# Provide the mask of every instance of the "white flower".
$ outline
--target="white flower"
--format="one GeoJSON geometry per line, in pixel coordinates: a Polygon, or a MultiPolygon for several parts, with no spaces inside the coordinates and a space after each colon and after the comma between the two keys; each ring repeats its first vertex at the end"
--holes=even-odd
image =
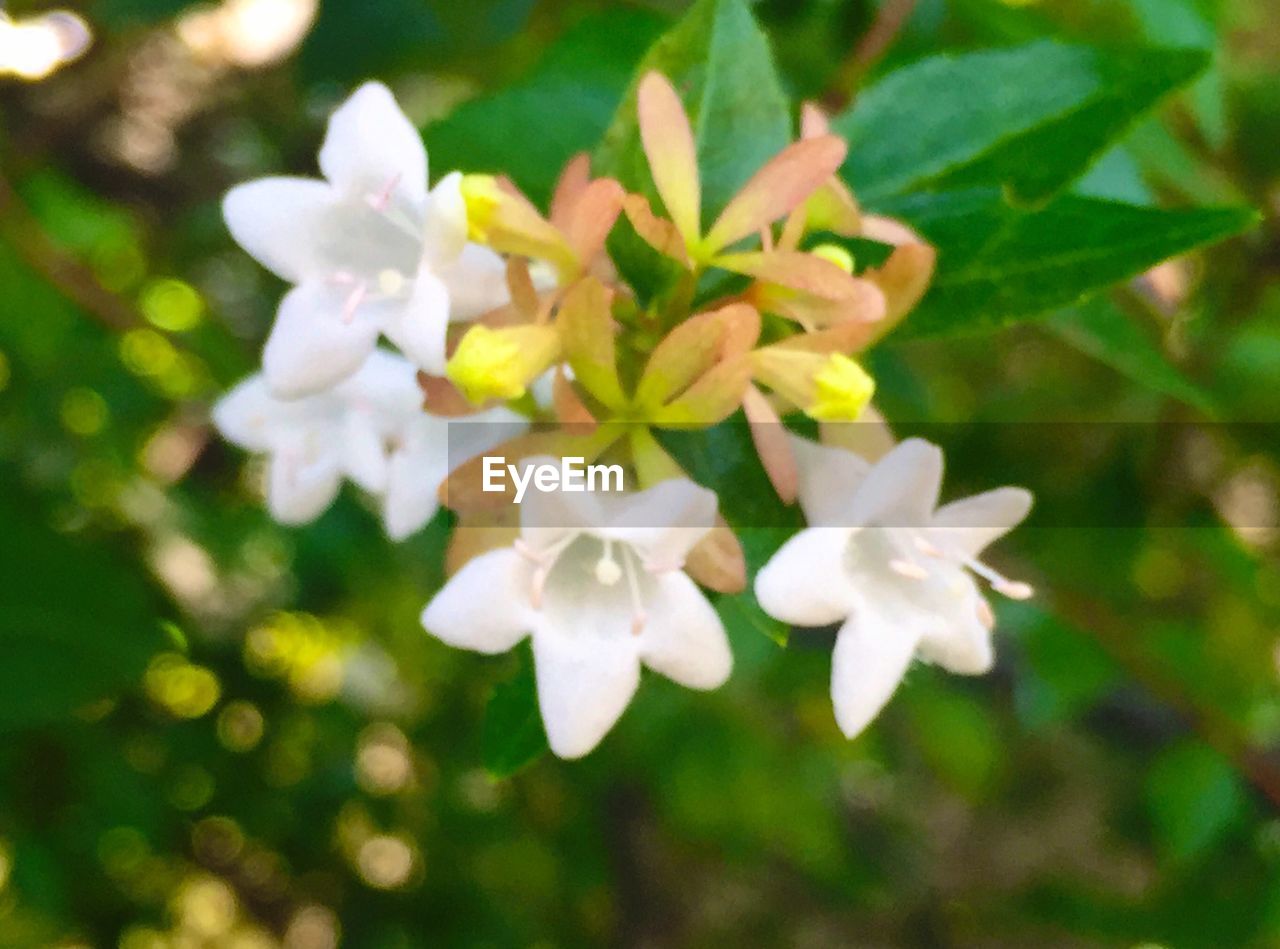
{"type": "Polygon", "coordinates": [[[465,564],[421,614],[424,628],[448,644],[485,653],[503,653],[531,634],[540,709],[551,748],[560,757],[580,757],[594,748],[622,714],[637,688],[642,664],[690,688],[712,689],[725,682],[733,665],[726,634],[716,612],[682,568],[686,554],[715,524],[716,495],[685,479],[673,479],[632,495],[531,493],[521,506],[521,538],[512,546],[484,553],[465,564]]]}
{"type": "Polygon", "coordinates": [[[232,188],[223,202],[224,217],[234,238],[261,263],[295,286],[283,299],[263,356],[265,378],[276,393],[287,398],[318,392],[355,373],[383,334],[419,367],[436,374],[443,373],[446,324],[450,318],[465,319],[508,302],[504,262],[496,253],[467,241],[467,218],[458,173],[449,174],[428,193],[427,155],[419,135],[383,84],[369,83],[359,88],[331,117],[318,162],[326,180],[285,177],[265,178],[232,188]]]}
{"type": "Polygon", "coordinates": [[[800,500],[810,526],[786,543],[756,576],[755,591],[763,610],[780,620],[808,627],[841,623],[833,653],[832,696],[838,725],[849,738],[863,730],[887,703],[915,657],[970,676],[988,671],[994,660],[991,637],[994,615],[974,580],[974,574],[989,582],[995,591],[1018,600],[1032,595],[1029,585],[1008,580],[976,558],[981,551],[1024,519],[1033,503],[1029,491],[1007,486],[937,507],[944,463],[940,448],[919,439],[905,440],[872,467],[852,453],[793,439],[801,471],[800,500]]]}
{"type": "Polygon", "coordinates": [[[437,511],[437,488],[452,467],[496,443],[520,433],[526,425],[516,414],[500,408],[452,422],[423,412],[413,365],[398,355],[375,349],[356,373],[330,390],[293,400],[278,399],[259,373],[239,383],[214,407],[213,420],[225,438],[250,451],[267,454],[267,503],[272,516],[286,525],[311,522],[332,503],[344,478],[383,500],[385,528],[392,539],[402,539],[422,527],[437,511]],[[464,426],[450,441],[450,425],[464,426]]]}

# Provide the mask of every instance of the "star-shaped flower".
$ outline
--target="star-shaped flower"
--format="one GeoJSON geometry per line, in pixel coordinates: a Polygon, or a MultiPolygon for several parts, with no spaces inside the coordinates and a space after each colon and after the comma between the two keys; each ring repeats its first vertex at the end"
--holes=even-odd
{"type": "Polygon", "coordinates": [[[993,662],[993,614],[973,578],[980,577],[1005,596],[1021,600],[1033,594],[1029,585],[1009,580],[978,559],[980,552],[1023,520],[1033,503],[1029,491],[1007,486],[937,507],[944,463],[940,448],[919,439],[905,440],[873,466],[848,452],[793,438],[800,473],[799,497],[810,526],[786,543],[756,576],[755,591],[763,610],[782,621],[810,627],[841,623],[833,654],[832,693],[837,722],[848,738],[857,735],[873,720],[892,695],[915,657],[941,666],[951,672],[970,675],[988,672],[993,662]]]}
{"type": "Polygon", "coordinates": [[[450,468],[525,429],[523,419],[507,410],[497,409],[452,421],[423,412],[413,364],[394,354],[375,349],[356,373],[333,388],[300,399],[286,400],[276,397],[261,373],[240,382],[216,404],[212,418],[224,437],[247,450],[268,455],[266,497],[271,515],[284,524],[304,524],[316,518],[333,502],[344,478],[382,499],[385,527],[392,539],[401,540],[421,528],[437,510],[437,490],[450,468]],[[450,445],[450,426],[456,430],[450,445]]]}
{"type": "Polygon", "coordinates": [[[501,653],[531,634],[541,714],[552,750],[561,757],[576,758],[592,750],[620,717],[637,689],[642,664],[690,688],[712,689],[725,682],[733,665],[726,634],[714,609],[683,570],[684,558],[715,523],[716,495],[686,479],[672,479],[630,495],[532,493],[521,506],[521,535],[514,545],[484,553],[468,562],[427,606],[422,615],[423,627],[448,644],[485,653],[501,653]]]}
{"type": "Polygon", "coordinates": [[[397,346],[419,367],[433,373],[443,372],[447,320],[466,319],[508,302],[504,262],[495,252],[467,241],[467,218],[459,173],[449,174],[428,192],[427,155],[419,135],[383,84],[369,83],[359,88],[331,117],[318,162],[326,180],[285,177],[265,178],[232,188],[223,202],[224,217],[235,240],[265,266],[295,286],[282,300],[263,358],[265,378],[277,394],[289,398],[320,391],[355,373],[374,348],[380,333],[397,346]]]}

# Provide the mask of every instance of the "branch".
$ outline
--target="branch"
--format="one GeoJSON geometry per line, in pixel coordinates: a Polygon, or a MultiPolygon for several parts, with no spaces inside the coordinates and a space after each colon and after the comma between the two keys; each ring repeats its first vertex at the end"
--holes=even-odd
{"type": "Polygon", "coordinates": [[[823,98],[827,106],[834,111],[847,106],[864,76],[883,58],[914,11],[916,0],[886,0],[871,27],[855,47],[849,57],[839,68],[823,98]]]}
{"type": "Polygon", "coordinates": [[[0,235],[31,268],[46,279],[59,293],[112,332],[121,332],[141,325],[143,321],[130,303],[102,286],[92,271],[53,240],[35,217],[26,207],[6,177],[0,172],[0,235]]]}

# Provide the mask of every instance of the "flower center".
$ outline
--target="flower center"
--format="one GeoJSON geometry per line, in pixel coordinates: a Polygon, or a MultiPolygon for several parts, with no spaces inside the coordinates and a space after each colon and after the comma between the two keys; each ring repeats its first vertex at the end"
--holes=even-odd
{"type": "Polygon", "coordinates": [[[979,559],[954,546],[941,546],[928,538],[919,530],[904,528],[882,529],[889,549],[886,558],[887,566],[896,574],[908,580],[919,582],[937,578],[936,566],[946,564],[970,572],[986,581],[996,593],[1013,600],[1026,600],[1035,594],[1031,584],[1010,579],[979,559]]]}
{"type": "Polygon", "coordinates": [[[329,278],[330,283],[346,291],[341,316],[344,323],[351,323],[362,306],[368,301],[403,297],[409,291],[421,252],[423,233],[422,223],[415,223],[408,209],[394,198],[399,179],[397,174],[376,191],[364,195],[364,203],[344,211],[340,221],[336,221],[330,251],[335,261],[342,261],[344,265],[334,269],[329,278]]]}
{"type": "Polygon", "coordinates": [[[570,571],[566,577],[557,571],[557,584],[583,575],[577,571],[585,571],[590,585],[598,585],[595,591],[588,587],[580,592],[574,599],[587,599],[616,587],[625,580],[627,601],[631,616],[630,630],[633,635],[641,634],[648,619],[641,582],[645,573],[658,574],[672,568],[645,563],[631,545],[608,538],[598,539],[575,531],[540,551],[533,550],[522,540],[516,540],[515,549],[535,566],[531,583],[530,600],[535,609],[542,609],[551,572],[563,562],[561,570],[570,571]],[[601,544],[599,557],[591,556],[591,551],[581,544],[601,544]],[[576,549],[568,557],[564,556],[572,546],[576,549]]]}

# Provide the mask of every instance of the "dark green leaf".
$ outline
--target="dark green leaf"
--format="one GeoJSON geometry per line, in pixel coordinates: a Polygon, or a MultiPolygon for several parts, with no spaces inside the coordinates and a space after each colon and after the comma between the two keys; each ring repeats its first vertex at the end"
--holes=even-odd
{"type": "Polygon", "coordinates": [[[1121,677],[1121,671],[1092,636],[1063,622],[1031,604],[1007,602],[999,607],[999,628],[1014,638],[1025,662],[1019,669],[1015,684],[1015,698],[1019,717],[1030,728],[1040,728],[1065,722],[1085,711],[1117,685],[1121,677]]]}
{"type": "Polygon", "coordinates": [[[923,188],[938,189],[997,183],[1027,202],[1046,198],[1074,180],[1139,117],[1167,93],[1191,80],[1208,62],[1201,51],[1149,49],[1104,51],[1045,40],[1014,48],[933,57],[894,72],[860,94],[852,110],[837,118],[833,126],[852,143],[844,172],[862,198],[873,204],[880,198],[923,188]]]}
{"type": "Polygon", "coordinates": [[[634,65],[657,34],[663,21],[643,11],[620,9],[590,17],[568,32],[550,51],[524,82],[488,97],[465,103],[447,118],[429,127],[425,132],[433,168],[504,173],[509,176],[537,202],[545,203],[565,162],[577,152],[591,149],[600,139],[619,104],[634,65]]]}
{"type": "Polygon", "coordinates": [[[494,778],[504,778],[512,776],[544,754],[548,746],[538,707],[535,671],[529,647],[522,647],[517,651],[520,665],[513,677],[495,687],[487,708],[482,739],[484,767],[494,778]]]}
{"type": "Polygon", "coordinates": [[[1149,808],[1160,843],[1172,858],[1182,860],[1192,858],[1215,844],[1242,814],[1246,802],[1240,779],[1231,765],[1210,747],[1195,741],[1188,741],[1172,747],[1162,753],[1149,774],[1147,792],[1149,808]]]}
{"type": "Polygon", "coordinates": [[[41,508],[7,477],[0,482],[0,529],[6,538],[0,546],[0,574],[14,581],[0,586],[0,729],[62,720],[84,706],[138,679],[149,658],[166,645],[153,594],[139,565],[120,553],[57,533],[46,525],[41,508]]]}
{"type": "Polygon", "coordinates": [[[905,704],[913,730],[914,746],[938,775],[958,792],[973,800],[984,798],[998,779],[1003,766],[1001,737],[997,719],[985,704],[932,678],[906,690],[905,704]]]}
{"type": "Polygon", "coordinates": [[[922,194],[894,203],[893,211],[917,228],[939,248],[939,270],[929,295],[897,332],[903,337],[991,330],[1079,302],[1102,289],[1133,276],[1166,259],[1244,231],[1257,220],[1249,209],[1158,210],[1068,195],[1035,212],[1013,209],[993,190],[979,189],[937,194],[922,194]]]}
{"type": "Polygon", "coordinates": [[[493,48],[518,33],[532,10],[534,0],[469,0],[464,4],[453,0],[361,0],[357,3],[320,3],[317,20],[309,32],[298,57],[301,69],[309,80],[325,79],[351,83],[401,67],[414,67],[428,57],[433,61],[454,59],[476,51],[493,48]],[[364,42],[353,42],[353,37],[360,37],[364,42]]]}
{"type": "Polygon", "coordinates": [[[1056,313],[1045,322],[1048,330],[1082,352],[1093,357],[1141,384],[1210,414],[1214,412],[1213,402],[1207,393],[1187,379],[1165,356],[1150,336],[1127,314],[1105,297],[1098,297],[1072,309],[1056,313]]]}
{"type": "Polygon", "coordinates": [[[108,28],[121,30],[154,23],[174,17],[188,7],[196,5],[197,0],[97,0],[91,7],[91,12],[95,22],[108,28]]]}

